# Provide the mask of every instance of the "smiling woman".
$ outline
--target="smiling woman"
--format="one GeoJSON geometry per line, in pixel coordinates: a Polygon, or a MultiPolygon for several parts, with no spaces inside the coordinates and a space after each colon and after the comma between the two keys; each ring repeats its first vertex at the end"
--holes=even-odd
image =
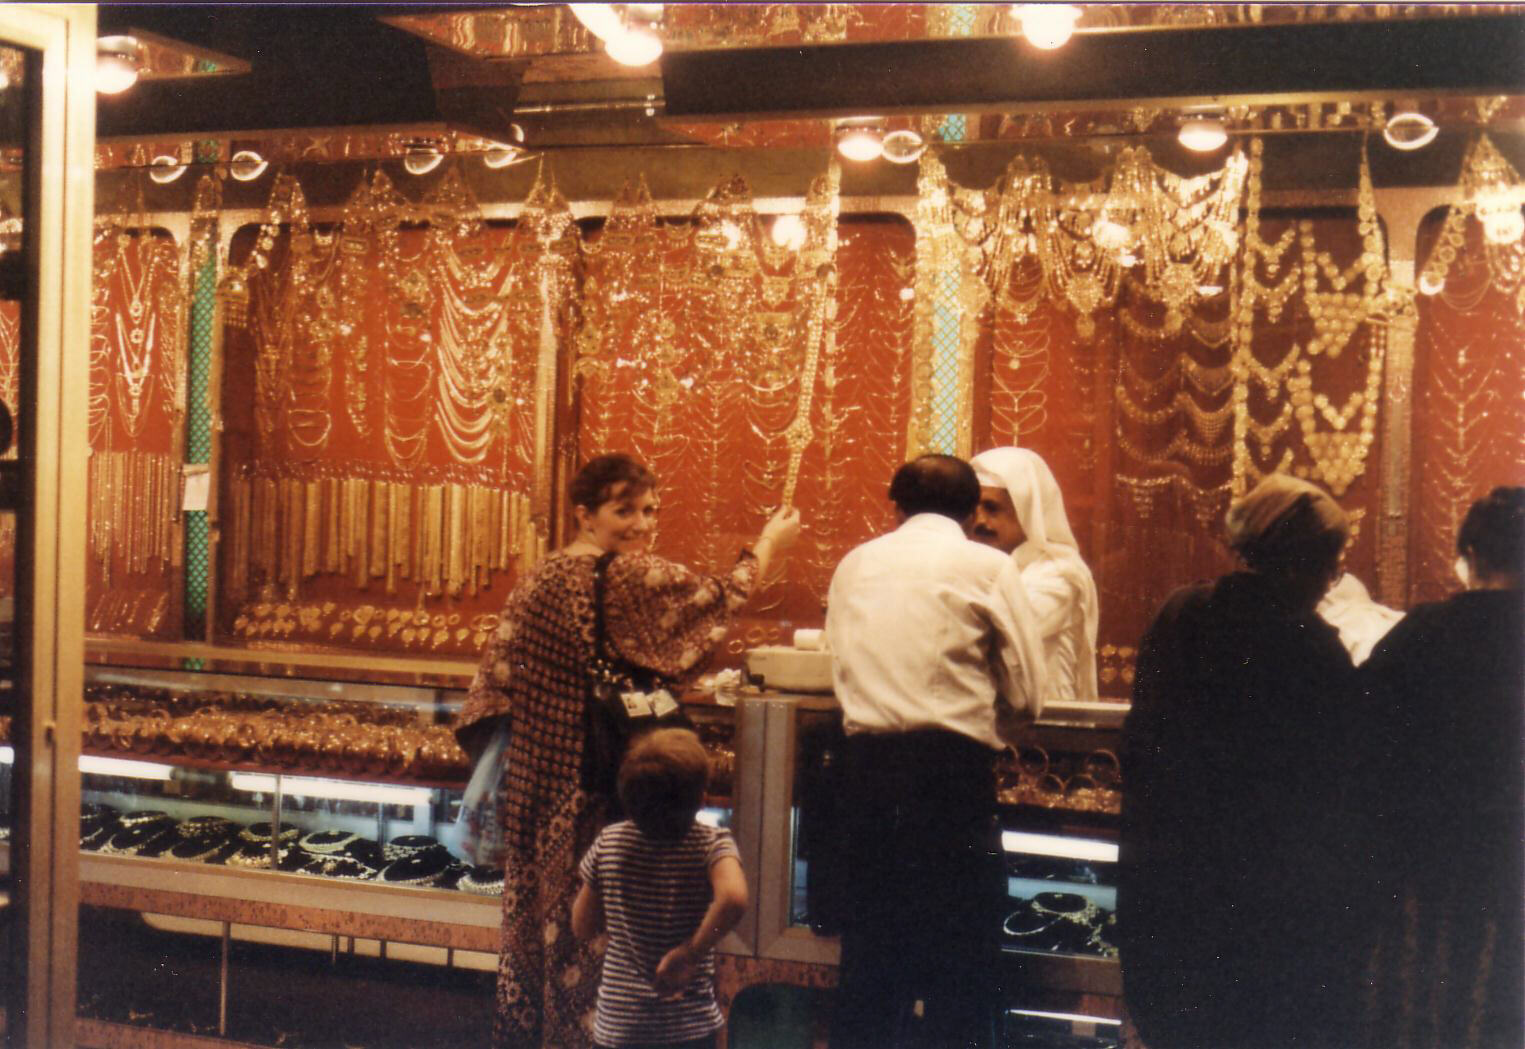
{"type": "Polygon", "coordinates": [[[495,1025],[495,1045],[587,1046],[600,969],[601,945],[577,941],[571,932],[571,904],[579,886],[575,864],[609,817],[612,799],[589,786],[604,779],[587,766],[597,749],[587,745],[597,613],[602,613],[607,643],[620,659],[649,673],[675,697],[702,670],[773,557],[793,543],[800,531],[797,510],[780,510],[727,573],[708,576],[649,553],[658,513],[657,478],[645,465],[625,454],[595,456],[569,485],[577,536],[516,588],[486,649],[456,730],[468,751],[480,746],[505,720],[510,730],[501,782],[505,846],[503,937],[495,1025]],[[597,598],[602,564],[602,601],[597,598]]]}

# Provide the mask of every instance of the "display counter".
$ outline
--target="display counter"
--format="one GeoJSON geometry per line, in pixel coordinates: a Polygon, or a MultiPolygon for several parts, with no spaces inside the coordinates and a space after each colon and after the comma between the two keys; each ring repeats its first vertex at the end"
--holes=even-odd
{"type": "MultiPolygon", "coordinates": [[[[134,665],[121,654],[87,668],[81,766],[81,903],[146,917],[151,926],[222,937],[224,958],[232,941],[286,942],[326,951],[428,959],[441,966],[492,969],[499,940],[501,872],[461,862],[452,837],[470,764],[448,728],[464,697],[465,675],[404,678],[378,670],[374,680],[340,680],[309,666],[215,662],[200,670],[134,665]]],[[[1029,730],[1022,746],[998,767],[998,783],[1009,900],[1001,934],[1010,1016],[1072,1015],[1079,1026],[1114,1023],[1121,1013],[1114,930],[1120,704],[1058,709],[1029,730]]],[[[719,701],[710,693],[686,696],[683,704],[711,755],[714,773],[703,819],[731,828],[753,887],[754,906],[722,944],[716,991],[726,1007],[748,984],[781,982],[832,987],[840,952],[830,911],[845,882],[831,877],[830,771],[841,750],[841,712],[832,696],[744,689],[719,701]]],[[[226,1025],[227,966],[223,966],[218,1031],[226,1025]]],[[[0,803],[9,804],[8,764],[0,772],[0,803]]]]}
{"type": "MultiPolygon", "coordinates": [[[[1114,1044],[1121,1020],[1121,981],[1115,935],[1117,836],[1121,797],[1118,746],[1125,703],[1059,705],[1027,730],[1021,748],[998,765],[999,810],[1008,878],[1008,909],[1002,931],[1008,1025],[1014,1036],[1036,1024],[1098,1046],[1114,1044]]],[[[832,765],[840,758],[841,711],[831,696],[773,692],[742,700],[763,709],[763,763],[759,774],[763,804],[757,874],[757,958],[813,969],[807,983],[831,983],[841,951],[833,911],[850,882],[835,870],[837,838],[833,825],[832,765]]]]}
{"type": "MultiPolygon", "coordinates": [[[[182,669],[167,646],[146,646],[141,652],[115,651],[86,667],[81,747],[80,903],[135,917],[151,929],[221,944],[222,964],[211,971],[218,1015],[189,1031],[147,1031],[158,1046],[209,1033],[226,1036],[229,1008],[239,1008],[238,943],[278,945],[325,957],[364,956],[458,969],[495,971],[500,940],[502,871],[463,862],[453,834],[470,765],[449,727],[465,696],[470,668],[358,667],[341,658],[331,668],[269,654],[209,653],[195,660],[203,669],[182,669]]],[[[703,820],[733,824],[736,793],[735,710],[698,695],[684,704],[712,757],[714,772],[703,820]]],[[[12,748],[0,742],[0,811],[9,812],[12,748]]],[[[115,1043],[122,1042],[121,1026],[86,1017],[115,1043]]],[[[751,937],[732,934],[724,949],[748,954],[751,937]]],[[[0,845],[0,865],[9,870],[8,845],[0,845]]]]}

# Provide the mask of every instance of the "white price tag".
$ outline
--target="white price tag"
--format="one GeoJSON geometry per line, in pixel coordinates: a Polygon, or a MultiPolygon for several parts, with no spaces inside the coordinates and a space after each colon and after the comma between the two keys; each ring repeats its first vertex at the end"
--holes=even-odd
{"type": "Polygon", "coordinates": [[[206,511],[209,505],[210,487],[210,477],[209,466],[202,464],[187,464],[184,468],[182,502],[181,511],[190,512],[206,511]]]}

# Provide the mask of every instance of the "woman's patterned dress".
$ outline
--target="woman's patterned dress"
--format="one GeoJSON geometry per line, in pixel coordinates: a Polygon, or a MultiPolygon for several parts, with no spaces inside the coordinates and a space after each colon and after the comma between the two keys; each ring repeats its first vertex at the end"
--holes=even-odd
{"type": "MultiPolygon", "coordinates": [[[[579,942],[570,931],[570,907],[579,885],[576,864],[605,822],[605,800],[580,789],[585,717],[594,626],[592,602],[595,556],[553,554],[509,596],[497,634],[488,645],[456,726],[458,732],[485,719],[507,717],[511,729],[503,784],[507,857],[505,866],[502,937],[494,1032],[496,1049],[584,1049],[589,1046],[604,942],[579,942]]],[[[619,655],[684,685],[698,674],[724,637],[732,614],[747,600],[756,578],[757,559],[745,551],[728,575],[706,576],[649,554],[621,555],[611,562],[606,574],[606,630],[619,655]]]]}

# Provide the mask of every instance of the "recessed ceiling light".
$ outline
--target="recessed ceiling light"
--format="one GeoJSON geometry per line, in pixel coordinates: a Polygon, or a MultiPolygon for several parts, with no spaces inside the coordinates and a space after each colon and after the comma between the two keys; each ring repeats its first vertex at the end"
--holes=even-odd
{"type": "Polygon", "coordinates": [[[404,169],[410,174],[417,176],[425,175],[438,168],[444,158],[444,152],[437,143],[427,140],[417,140],[407,145],[403,159],[404,169]]]}
{"type": "Polygon", "coordinates": [[[1020,23],[1023,37],[1036,48],[1047,50],[1060,48],[1071,38],[1081,14],[1080,8],[1074,5],[1042,3],[1026,3],[1011,5],[1011,13],[1020,23]]]}
{"type": "Polygon", "coordinates": [[[483,164],[490,169],[499,169],[519,163],[528,157],[529,153],[519,146],[501,143],[493,143],[483,155],[483,164]]]}
{"type": "Polygon", "coordinates": [[[1393,148],[1405,151],[1417,150],[1431,143],[1438,134],[1438,127],[1431,118],[1422,113],[1411,111],[1392,114],[1386,123],[1383,133],[1384,140],[1393,148]]]}
{"type": "Polygon", "coordinates": [[[835,142],[837,150],[843,157],[856,162],[868,162],[876,159],[882,155],[884,147],[884,132],[877,120],[858,120],[844,123],[838,126],[835,132],[835,142]]]}
{"type": "Polygon", "coordinates": [[[97,44],[97,59],[95,73],[95,90],[102,94],[118,94],[133,86],[139,77],[141,57],[141,46],[135,38],[127,35],[111,35],[98,38],[97,44]]]}
{"type": "Polygon", "coordinates": [[[176,157],[168,155],[160,155],[153,158],[149,170],[149,178],[157,184],[168,184],[174,182],[185,173],[187,166],[179,161],[176,157]]]}
{"type": "Polygon", "coordinates": [[[268,167],[268,162],[258,153],[252,150],[242,150],[234,153],[229,165],[229,173],[236,181],[251,181],[260,177],[268,167]]]}
{"type": "Polygon", "coordinates": [[[663,45],[660,37],[648,26],[632,24],[611,37],[605,42],[605,51],[617,63],[633,67],[646,66],[656,61],[663,52],[663,45]]]}
{"type": "Polygon", "coordinates": [[[1219,149],[1226,143],[1228,136],[1226,127],[1222,119],[1217,117],[1192,117],[1182,122],[1178,134],[1178,139],[1182,146],[1197,152],[1209,152],[1219,149]]]}
{"type": "Polygon", "coordinates": [[[915,162],[925,152],[926,146],[925,140],[918,132],[908,129],[901,129],[889,133],[883,138],[882,151],[885,159],[898,164],[907,164],[915,162]]]}

